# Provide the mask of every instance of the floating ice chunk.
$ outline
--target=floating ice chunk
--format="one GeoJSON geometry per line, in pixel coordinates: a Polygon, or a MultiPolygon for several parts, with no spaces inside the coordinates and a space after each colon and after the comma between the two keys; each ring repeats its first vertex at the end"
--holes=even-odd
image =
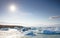
{"type": "Polygon", "coordinates": [[[33,31],[29,30],[30,31],[26,31],[25,30],[24,35],[32,36],[36,36],[36,35],[33,31]]]}

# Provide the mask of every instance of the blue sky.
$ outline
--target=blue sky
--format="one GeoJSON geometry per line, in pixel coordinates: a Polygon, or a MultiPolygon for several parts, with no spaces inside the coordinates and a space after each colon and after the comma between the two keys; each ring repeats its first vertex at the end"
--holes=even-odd
{"type": "Polygon", "coordinates": [[[33,24],[54,24],[58,23],[59,25],[60,21],[60,1],[58,0],[0,0],[0,22],[4,22],[13,23],[20,23],[32,25],[33,24]],[[14,13],[10,11],[9,7],[11,6],[12,5],[16,6],[17,9],[16,10],[14,13]]]}

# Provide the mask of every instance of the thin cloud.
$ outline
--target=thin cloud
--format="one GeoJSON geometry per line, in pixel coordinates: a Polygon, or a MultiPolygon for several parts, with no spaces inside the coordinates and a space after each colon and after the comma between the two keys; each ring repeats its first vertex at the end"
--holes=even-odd
{"type": "Polygon", "coordinates": [[[20,11],[15,12],[17,13],[17,15],[23,16],[34,15],[32,13],[20,11]]]}
{"type": "Polygon", "coordinates": [[[60,16],[51,16],[53,17],[49,17],[49,19],[55,19],[60,18],[60,16]]]}

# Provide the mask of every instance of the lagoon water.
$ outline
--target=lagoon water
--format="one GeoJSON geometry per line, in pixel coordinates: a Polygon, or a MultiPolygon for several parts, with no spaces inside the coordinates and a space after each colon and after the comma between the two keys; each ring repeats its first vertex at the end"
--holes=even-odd
{"type": "Polygon", "coordinates": [[[13,29],[14,30],[4,31],[0,31],[0,38],[60,38],[60,35],[50,35],[42,34],[38,34],[35,36],[29,36],[25,35],[22,33],[13,29]]]}
{"type": "Polygon", "coordinates": [[[40,34],[35,37],[32,38],[60,38],[60,35],[50,35],[40,34]]]}

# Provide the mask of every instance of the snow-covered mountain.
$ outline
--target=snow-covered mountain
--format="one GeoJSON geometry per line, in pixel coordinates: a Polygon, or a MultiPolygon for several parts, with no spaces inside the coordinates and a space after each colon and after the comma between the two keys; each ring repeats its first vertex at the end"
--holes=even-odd
{"type": "Polygon", "coordinates": [[[46,25],[40,24],[36,24],[38,25],[34,25],[34,27],[60,27],[60,24],[50,24],[46,25]]]}

